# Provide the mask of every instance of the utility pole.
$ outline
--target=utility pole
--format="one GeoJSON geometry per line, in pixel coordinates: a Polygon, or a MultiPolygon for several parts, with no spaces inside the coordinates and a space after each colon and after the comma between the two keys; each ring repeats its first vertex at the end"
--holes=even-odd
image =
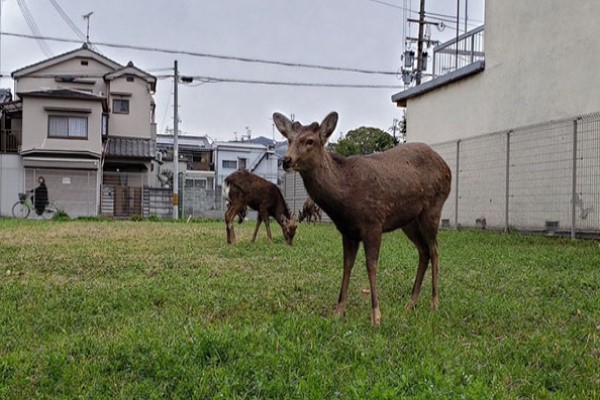
{"type": "Polygon", "coordinates": [[[464,16],[465,14],[464,29],[465,34],[468,30],[468,0],[465,0],[465,11],[464,16]]]}
{"type": "Polygon", "coordinates": [[[460,0],[457,0],[456,24],[456,33],[455,54],[455,70],[459,69],[458,68],[459,47],[458,39],[460,34],[459,32],[460,6],[460,0]]]}
{"type": "Polygon", "coordinates": [[[425,20],[425,0],[420,0],[419,21],[418,37],[417,48],[417,68],[415,80],[416,85],[420,85],[421,81],[422,70],[423,60],[423,39],[425,20]]]}
{"type": "Polygon", "coordinates": [[[173,219],[178,220],[179,216],[179,168],[178,161],[179,163],[178,138],[179,123],[178,108],[178,83],[179,79],[178,68],[178,62],[176,59],[174,62],[174,109],[173,113],[174,117],[174,139],[173,144],[174,148],[173,153],[173,159],[174,163],[173,172],[173,219]]]}

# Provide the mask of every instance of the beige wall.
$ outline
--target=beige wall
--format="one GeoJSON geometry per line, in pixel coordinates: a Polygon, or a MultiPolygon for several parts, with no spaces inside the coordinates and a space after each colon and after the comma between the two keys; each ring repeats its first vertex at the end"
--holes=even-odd
{"type": "Polygon", "coordinates": [[[101,140],[101,125],[102,107],[100,101],[80,101],[59,99],[37,98],[28,98],[23,103],[23,114],[27,117],[23,119],[22,151],[34,150],[66,151],[86,151],[100,155],[102,147],[101,140]],[[48,138],[48,115],[70,115],[87,117],[88,121],[88,136],[87,140],[81,139],[72,139],[48,138]],[[70,113],[67,111],[46,111],[45,107],[59,107],[65,109],[90,109],[91,113],[70,113]]]}
{"type": "Polygon", "coordinates": [[[151,106],[152,97],[149,91],[147,83],[141,78],[134,76],[134,82],[127,82],[126,77],[122,76],[110,82],[110,88],[109,106],[112,110],[112,105],[113,99],[129,99],[129,114],[121,114],[112,112],[109,119],[109,135],[114,136],[133,137],[150,139],[152,136],[151,121],[152,123],[151,106]],[[124,98],[113,94],[128,94],[124,98]]]}
{"type": "Polygon", "coordinates": [[[409,140],[436,143],[528,125],[535,123],[580,115],[600,110],[600,54],[597,50],[600,44],[600,25],[596,22],[600,11],[600,4],[597,0],[557,1],[486,0],[485,60],[486,66],[482,73],[408,101],[407,114],[407,132],[409,140]]]}
{"type": "Polygon", "coordinates": [[[78,58],[80,57],[45,68],[41,71],[35,72],[34,75],[50,75],[51,77],[47,78],[22,76],[15,81],[15,93],[34,91],[44,88],[65,88],[91,91],[95,94],[101,93],[106,95],[107,88],[102,78],[103,75],[112,71],[109,67],[91,58],[78,58]],[[90,77],[83,77],[78,79],[91,81],[95,81],[95,84],[68,83],[60,82],[56,82],[54,78],[55,75],[63,76],[68,75],[90,75],[90,77]],[[81,65],[82,60],[89,61],[87,66],[81,65]]]}
{"type": "Polygon", "coordinates": [[[480,89],[483,77],[479,74],[456,83],[452,85],[443,87],[432,93],[409,100],[407,110],[407,140],[413,142],[439,143],[464,137],[477,135],[482,133],[484,128],[484,122],[481,116],[484,108],[483,104],[485,100],[484,94],[480,89]]]}

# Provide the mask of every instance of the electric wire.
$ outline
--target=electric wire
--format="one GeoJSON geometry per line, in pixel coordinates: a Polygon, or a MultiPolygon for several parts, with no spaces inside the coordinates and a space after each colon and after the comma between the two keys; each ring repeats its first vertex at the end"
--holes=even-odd
{"type": "MultiPolygon", "coordinates": [[[[223,78],[203,76],[188,76],[204,83],[230,83],[251,84],[264,85],[287,86],[313,87],[336,88],[372,89],[400,89],[404,86],[392,85],[355,84],[320,83],[306,82],[277,81],[265,80],[256,80],[233,78],[223,78]]],[[[159,79],[165,79],[173,77],[171,75],[162,75],[156,77],[159,79]]]]}
{"type": "MultiPolygon", "coordinates": [[[[456,23],[456,16],[446,14],[431,12],[426,11],[425,14],[429,16],[430,19],[437,20],[450,23],[456,23]]],[[[379,0],[364,0],[370,2],[375,3],[386,6],[404,10],[414,14],[418,14],[419,12],[410,8],[404,8],[406,7],[386,2],[379,0]]],[[[470,18],[466,24],[473,26],[478,26],[484,23],[479,20],[470,18]],[[469,21],[474,21],[470,23],[469,21]]],[[[464,21],[464,17],[459,17],[459,21],[464,21]]]]}
{"type": "Polygon", "coordinates": [[[34,36],[40,48],[46,57],[51,57],[55,55],[49,46],[45,41],[41,34],[33,16],[30,11],[25,0],[17,0],[18,5],[27,25],[34,36]]]}
{"type": "Polygon", "coordinates": [[[80,39],[84,41],[86,40],[86,36],[77,26],[72,20],[69,16],[60,5],[57,0],[50,0],[50,2],[54,8],[61,17],[71,29],[80,39]]]}
{"type": "MultiPolygon", "coordinates": [[[[175,54],[217,59],[250,63],[256,63],[288,67],[315,69],[342,72],[349,72],[366,74],[395,76],[398,72],[394,71],[372,70],[358,68],[338,67],[314,64],[298,63],[245,57],[221,55],[181,50],[168,49],[153,47],[100,42],[92,42],[96,45],[114,48],[144,51],[164,53],[167,54],[175,54]]],[[[17,33],[1,32],[2,35],[39,40],[40,39],[68,43],[80,43],[76,40],[38,35],[30,35],[17,33]]]]}

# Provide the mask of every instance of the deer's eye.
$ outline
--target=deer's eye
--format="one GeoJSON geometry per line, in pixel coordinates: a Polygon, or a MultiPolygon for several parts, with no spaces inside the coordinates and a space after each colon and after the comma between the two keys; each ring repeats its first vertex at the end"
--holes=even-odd
{"type": "Polygon", "coordinates": [[[312,145],[314,144],[314,140],[312,139],[307,139],[306,142],[307,145],[312,145]]]}

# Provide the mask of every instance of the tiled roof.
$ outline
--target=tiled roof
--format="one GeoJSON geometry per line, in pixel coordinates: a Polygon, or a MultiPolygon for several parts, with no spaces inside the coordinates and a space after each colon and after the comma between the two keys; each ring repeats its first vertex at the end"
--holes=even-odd
{"type": "Polygon", "coordinates": [[[17,94],[21,97],[27,96],[36,97],[64,98],[78,99],[83,100],[104,100],[104,96],[97,95],[90,93],[77,90],[69,89],[49,89],[47,90],[41,90],[26,92],[20,92],[17,94]]]}
{"type": "Polygon", "coordinates": [[[108,140],[106,150],[106,156],[116,158],[136,158],[151,159],[155,157],[155,143],[150,139],[135,138],[115,137],[109,137],[108,140]]]}

